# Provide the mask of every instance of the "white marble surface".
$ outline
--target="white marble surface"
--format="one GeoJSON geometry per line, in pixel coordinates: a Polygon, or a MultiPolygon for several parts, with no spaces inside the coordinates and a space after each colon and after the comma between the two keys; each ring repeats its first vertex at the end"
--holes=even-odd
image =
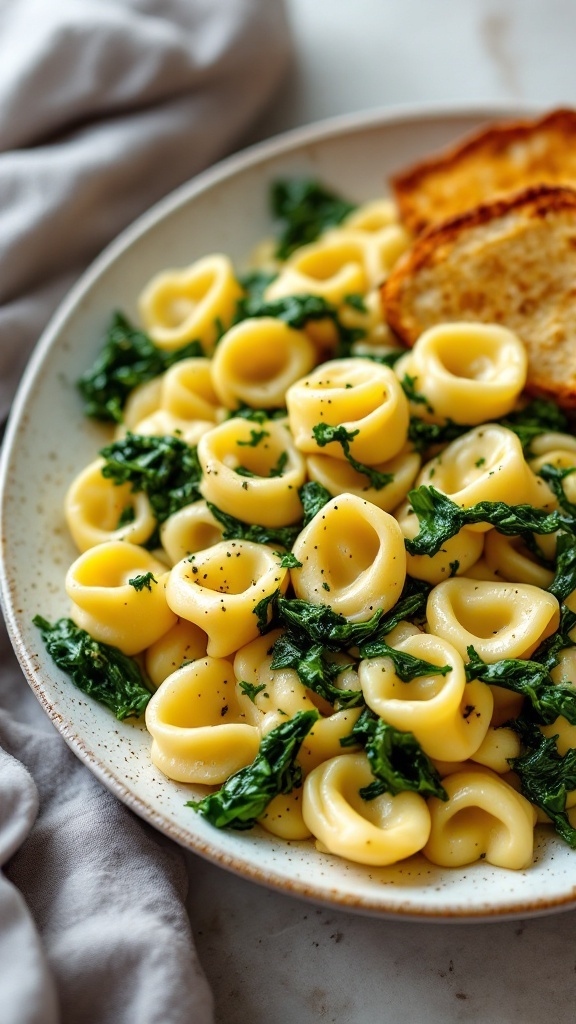
{"type": "MultiPolygon", "coordinates": [[[[190,914],[200,956],[215,994],[218,1024],[415,1024],[460,1024],[534,1024],[548,1019],[564,1024],[574,1021],[574,990],[576,983],[576,911],[525,921],[462,925],[438,925],[379,920],[315,906],[256,886],[190,855],[190,914]]],[[[288,0],[296,47],[295,64],[278,101],[253,132],[254,140],[332,115],[388,105],[482,101],[531,102],[546,106],[576,103],[576,4],[565,0],[288,0]]]]}

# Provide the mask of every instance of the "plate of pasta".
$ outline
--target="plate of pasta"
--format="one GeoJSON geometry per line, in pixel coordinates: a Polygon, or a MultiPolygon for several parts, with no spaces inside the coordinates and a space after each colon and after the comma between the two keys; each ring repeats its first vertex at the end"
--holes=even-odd
{"type": "Polygon", "coordinates": [[[255,881],[312,899],[372,913],[429,919],[515,917],[574,905],[576,894],[576,489],[576,446],[564,295],[576,234],[570,165],[558,173],[557,146],[570,112],[513,120],[507,110],[363,114],[299,130],[231,158],[174,193],[126,230],[78,282],[41,339],[25,374],[8,427],[2,467],[2,588],[8,628],[28,681],[62,736],[102,782],[144,819],[191,850],[255,881]],[[534,244],[548,256],[535,269],[534,244]],[[509,181],[511,150],[519,180],[509,181]]]}

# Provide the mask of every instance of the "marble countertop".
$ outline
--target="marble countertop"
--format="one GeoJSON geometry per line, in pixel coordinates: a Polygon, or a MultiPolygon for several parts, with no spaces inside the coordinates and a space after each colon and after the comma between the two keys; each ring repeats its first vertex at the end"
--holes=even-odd
{"type": "MultiPolygon", "coordinates": [[[[321,907],[259,887],[189,854],[190,895],[189,910],[199,955],[215,994],[218,1024],[395,1024],[471,1022],[478,1024],[534,1024],[548,1018],[566,1024],[574,1019],[573,992],[576,980],[576,912],[489,924],[436,924],[377,919],[321,907]]],[[[576,102],[576,64],[572,47],[576,38],[576,6],[566,0],[401,0],[287,0],[296,47],[296,60],[276,103],[255,128],[250,142],[339,113],[407,104],[501,101],[549,107],[576,102]]]]}

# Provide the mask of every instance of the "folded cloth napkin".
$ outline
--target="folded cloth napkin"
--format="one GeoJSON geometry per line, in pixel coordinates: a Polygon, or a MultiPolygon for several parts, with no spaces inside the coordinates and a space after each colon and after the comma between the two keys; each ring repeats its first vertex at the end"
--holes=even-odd
{"type": "MultiPolygon", "coordinates": [[[[5,417],[19,376],[35,340],[69,283],[116,233],[156,199],[239,144],[246,129],[279,85],[290,53],[282,0],[34,0],[0,0],[0,35],[4,46],[0,71],[0,424],[5,417]]],[[[72,755],[29,693],[0,624],[0,868],[0,1018],[4,1024],[204,1024],[212,1020],[211,996],[196,957],[184,906],[186,875],[181,852],[116,801],[72,755]]]]}

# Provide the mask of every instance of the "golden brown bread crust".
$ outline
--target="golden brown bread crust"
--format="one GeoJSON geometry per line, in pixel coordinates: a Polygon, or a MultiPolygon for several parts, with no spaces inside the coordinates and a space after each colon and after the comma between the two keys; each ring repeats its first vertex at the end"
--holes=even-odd
{"type": "Polygon", "coordinates": [[[576,186],[576,110],[558,109],[537,120],[528,120],[491,125],[437,156],[427,159],[396,175],[391,181],[402,220],[408,229],[416,234],[425,228],[466,211],[484,202],[539,184],[576,186]]]}
{"type": "Polygon", "coordinates": [[[529,367],[526,389],[531,393],[553,398],[565,408],[576,408],[576,189],[541,186],[480,206],[428,230],[419,237],[399,261],[381,290],[386,321],[405,343],[411,346],[425,329],[439,323],[460,321],[497,322],[516,332],[527,348],[529,367]]]}

